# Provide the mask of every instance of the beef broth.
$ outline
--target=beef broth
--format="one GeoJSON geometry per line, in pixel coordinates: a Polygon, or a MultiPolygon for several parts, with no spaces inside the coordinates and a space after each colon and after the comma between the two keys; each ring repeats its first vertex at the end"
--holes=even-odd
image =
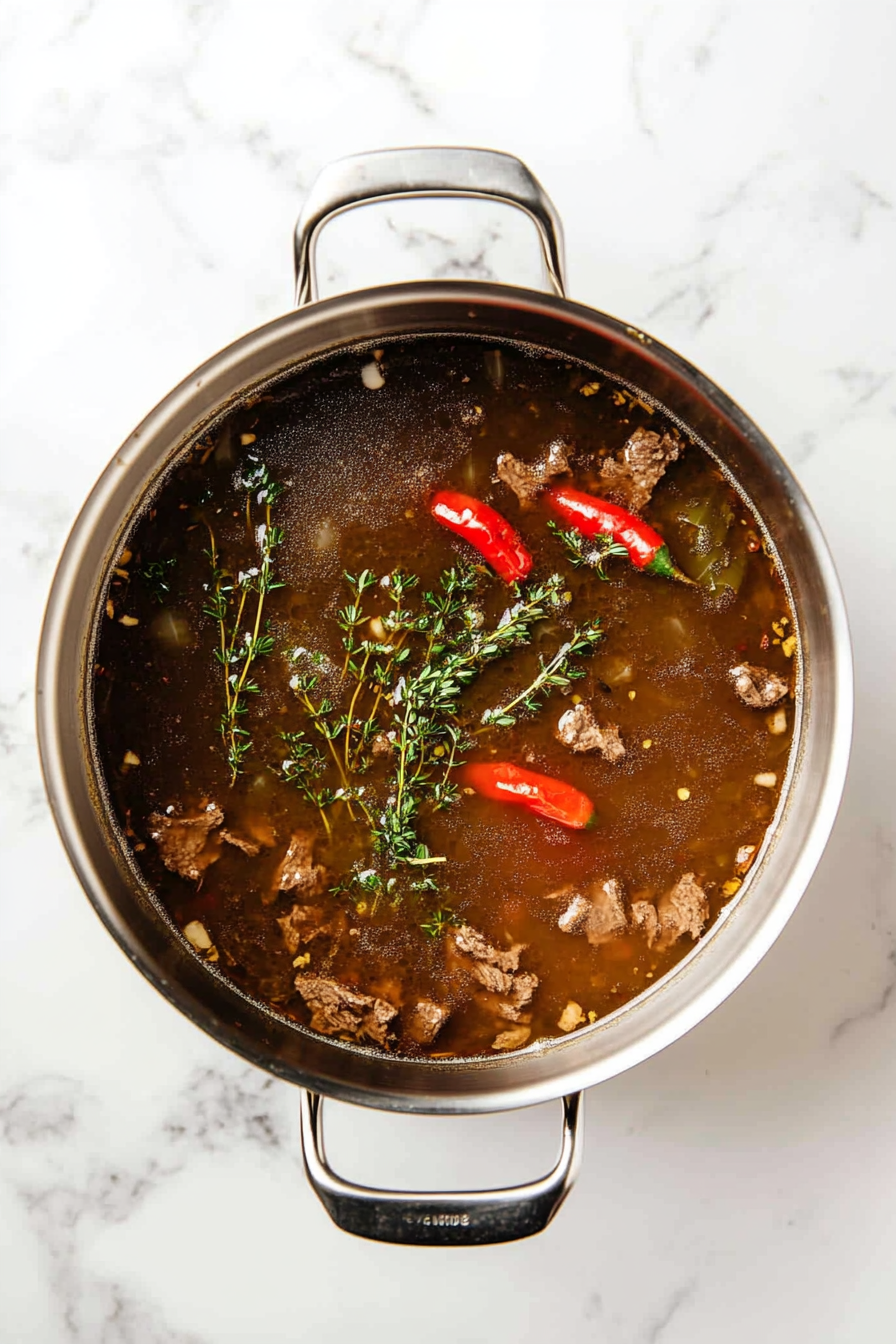
{"type": "Polygon", "coordinates": [[[487,1054],[588,1027],[654,983],[681,959],[735,896],[774,816],[792,742],[795,630],[785,582],[754,512],[707,451],[660,407],[602,374],[537,350],[430,337],[325,359],[240,404],[182,454],[137,520],[111,574],[96,645],[94,738],[112,809],[148,887],[198,953],[244,991],[300,1025],[374,1048],[441,1057],[487,1054]],[[558,481],[641,512],[667,544],[680,578],[640,570],[605,538],[587,541],[550,522],[545,492],[558,481]],[[534,562],[521,584],[504,583],[465,539],[439,526],[429,512],[433,493],[448,489],[485,501],[512,525],[534,562]],[[510,766],[570,786],[594,805],[590,825],[578,827],[470,786],[462,763],[510,766]],[[414,737],[410,689],[427,665],[440,677],[455,650],[462,673],[414,737]],[[509,621],[520,624],[520,640],[504,640],[509,621]]]}

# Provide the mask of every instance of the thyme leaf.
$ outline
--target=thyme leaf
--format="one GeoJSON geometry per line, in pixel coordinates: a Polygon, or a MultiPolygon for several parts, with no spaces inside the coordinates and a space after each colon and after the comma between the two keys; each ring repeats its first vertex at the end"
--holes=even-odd
{"type": "Polygon", "coordinates": [[[605,564],[608,559],[618,557],[627,557],[629,553],[626,547],[614,541],[611,535],[602,533],[588,539],[574,529],[563,529],[553,520],[548,520],[548,529],[563,542],[570,563],[575,567],[587,566],[594,569],[599,579],[607,582],[608,576],[605,570],[605,564]]]}

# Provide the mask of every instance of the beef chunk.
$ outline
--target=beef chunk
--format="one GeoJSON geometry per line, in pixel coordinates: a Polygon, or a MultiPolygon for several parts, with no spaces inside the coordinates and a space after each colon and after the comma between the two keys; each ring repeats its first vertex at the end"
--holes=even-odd
{"type": "Polygon", "coordinates": [[[470,926],[464,925],[454,931],[454,943],[456,950],[473,961],[472,975],[498,1002],[487,1000],[501,1017],[516,1022],[522,1019],[521,1010],[530,1003],[539,982],[538,977],[530,972],[518,972],[519,958],[526,945],[518,944],[503,953],[488,943],[484,936],[470,926]]]}
{"type": "Polygon", "coordinates": [[[681,450],[681,443],[675,435],[668,433],[660,434],[654,431],[638,428],[630,437],[616,458],[605,461],[600,472],[601,486],[619,499],[626,507],[636,513],[640,512],[650,500],[653,491],[669,464],[677,459],[681,450]]]}
{"type": "Polygon", "coordinates": [[[565,933],[576,934],[583,932],[592,909],[591,902],[580,893],[574,895],[569,903],[559,917],[557,923],[559,929],[565,933]]]}
{"type": "Polygon", "coordinates": [[[529,1015],[524,1015],[521,1011],[530,1005],[539,983],[538,976],[530,972],[520,972],[513,977],[509,995],[498,1004],[498,1011],[500,1016],[515,1022],[530,1020],[529,1015]]]}
{"type": "Polygon", "coordinates": [[[589,892],[592,907],[585,930],[588,941],[593,946],[599,946],[612,938],[626,926],[626,919],[621,885],[615,878],[592,884],[589,892]]]}
{"type": "Polygon", "coordinates": [[[211,832],[221,826],[224,819],[222,810],[214,803],[210,804],[197,816],[182,816],[166,813],[152,813],[148,819],[151,837],[156,843],[163,862],[168,869],[189,880],[199,881],[206,868],[219,856],[219,845],[209,843],[211,832]]]}
{"type": "Polygon", "coordinates": [[[657,947],[666,948],[687,933],[695,942],[702,932],[709,917],[709,906],[704,890],[697,882],[694,872],[684,874],[672,888],[658,899],[657,908],[660,931],[657,947]]]}
{"type": "Polygon", "coordinates": [[[305,900],[311,899],[321,893],[326,885],[327,877],[326,868],[313,862],[314,836],[307,832],[296,832],[292,836],[286,853],[276,875],[273,890],[266,899],[266,904],[275,898],[277,891],[293,891],[305,900]]]}
{"type": "Polygon", "coordinates": [[[422,1045],[431,1043],[449,1018],[450,1010],[427,999],[422,999],[415,1004],[409,1016],[407,1032],[411,1039],[422,1045]]]}
{"type": "Polygon", "coordinates": [[[457,950],[477,961],[486,962],[502,971],[513,972],[517,970],[521,953],[525,948],[525,944],[517,944],[505,951],[500,951],[489,944],[483,935],[468,925],[462,925],[454,931],[454,940],[457,950]]]}
{"type": "Polygon", "coordinates": [[[295,904],[285,916],[276,919],[281,929],[285,946],[291,955],[295,955],[302,946],[312,942],[319,937],[334,937],[339,931],[341,911],[331,920],[327,920],[321,907],[295,904]]]}
{"type": "Polygon", "coordinates": [[[652,948],[659,931],[659,920],[656,908],[650,901],[640,900],[632,903],[631,910],[631,918],[633,927],[645,934],[648,948],[652,948]]]}
{"type": "Polygon", "coordinates": [[[531,508],[539,492],[553,477],[569,472],[568,448],[560,441],[554,441],[544,455],[532,463],[524,463],[509,453],[501,454],[497,460],[497,477],[514,492],[523,508],[531,508]]]}
{"type": "Polygon", "coordinates": [[[346,1036],[359,1041],[368,1039],[388,1050],[389,1025],[399,1012],[394,1006],[380,998],[356,992],[337,981],[307,974],[296,976],[295,987],[311,1011],[310,1028],[326,1035],[346,1036]]]}
{"type": "Polygon", "coordinates": [[[472,972],[475,978],[490,992],[498,994],[508,994],[511,989],[514,977],[510,974],[501,970],[496,966],[483,961],[477,961],[472,968],[472,972]]]}
{"type": "Polygon", "coordinates": [[[600,727],[591,709],[584,703],[579,703],[563,713],[558,722],[555,732],[556,739],[576,753],[599,751],[608,762],[617,762],[625,756],[625,749],[616,726],[600,727]]]}
{"type": "Polygon", "coordinates": [[[735,690],[740,699],[747,705],[754,708],[768,708],[779,702],[789,691],[789,684],[785,679],[768,669],[744,663],[730,669],[728,676],[733,680],[735,690]]]}
{"type": "Polygon", "coordinates": [[[240,849],[242,852],[251,857],[257,856],[261,848],[260,844],[252,840],[241,837],[225,828],[220,833],[222,841],[240,849]]]}
{"type": "Polygon", "coordinates": [[[599,946],[612,938],[626,926],[626,921],[621,883],[614,879],[591,884],[586,893],[575,892],[558,919],[558,927],[564,932],[572,934],[584,933],[592,946],[599,946]]]}
{"type": "Polygon", "coordinates": [[[387,733],[383,732],[379,732],[373,737],[371,745],[371,752],[374,757],[386,756],[392,754],[394,750],[394,733],[391,739],[387,733]]]}

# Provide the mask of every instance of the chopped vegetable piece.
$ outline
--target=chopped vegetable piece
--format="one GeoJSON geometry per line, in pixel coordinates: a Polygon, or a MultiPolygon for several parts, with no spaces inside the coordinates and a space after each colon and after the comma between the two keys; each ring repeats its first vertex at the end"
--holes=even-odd
{"type": "Polygon", "coordinates": [[[492,1050],[506,1050],[515,1049],[525,1044],[531,1033],[529,1026],[516,1026],[498,1034],[492,1044],[492,1050]]]}
{"type": "Polygon", "coordinates": [[[572,1031],[584,1023],[586,1019],[580,1004],[574,1001],[570,1000],[564,1008],[557,1022],[557,1027],[565,1033],[572,1031]]]}
{"type": "Polygon", "coordinates": [[[521,580],[527,576],[532,566],[532,557],[519,535],[499,513],[483,502],[459,492],[445,490],[437,493],[431,501],[431,515],[441,524],[464,538],[478,550],[502,579],[509,583],[521,580]]]}
{"type": "Polygon", "coordinates": [[[566,485],[558,485],[546,490],[545,498],[553,510],[571,527],[586,537],[609,536],[625,547],[635,568],[685,582],[691,582],[676,566],[662,537],[645,522],[621,507],[566,485]]]}
{"type": "Polygon", "coordinates": [[[781,735],[787,731],[787,717],[785,709],[779,709],[767,719],[769,731],[772,735],[781,735]]]}
{"type": "Polygon", "coordinates": [[[735,859],[735,866],[737,873],[742,875],[749,869],[753,862],[757,851],[757,846],[749,844],[740,846],[737,851],[735,859]]]}
{"type": "Polygon", "coordinates": [[[532,812],[572,829],[583,829],[593,822],[595,809],[590,799],[582,792],[563,781],[527,770],[510,762],[481,762],[468,765],[461,771],[464,781],[481,795],[498,801],[520,805],[532,812]]]}
{"type": "Polygon", "coordinates": [[[380,369],[378,362],[375,360],[364,365],[361,370],[362,379],[364,386],[370,390],[377,390],[381,388],[385,385],[385,379],[380,369]]]}
{"type": "Polygon", "coordinates": [[[183,930],[184,935],[195,949],[201,951],[207,951],[213,947],[212,941],[204,925],[200,921],[194,920],[186,925],[183,930]]]}

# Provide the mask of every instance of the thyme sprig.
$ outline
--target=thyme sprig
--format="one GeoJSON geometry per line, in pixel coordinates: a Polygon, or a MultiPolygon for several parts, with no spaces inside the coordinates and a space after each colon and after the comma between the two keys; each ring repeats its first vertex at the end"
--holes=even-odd
{"type": "Polygon", "coordinates": [[[420,923],[420,928],[431,938],[438,939],[452,927],[458,926],[462,921],[449,906],[440,906],[432,910],[424,921],[420,923]]]}
{"type": "Polygon", "coordinates": [[[397,748],[398,760],[394,791],[389,797],[374,835],[375,844],[394,863],[426,864],[440,861],[417,839],[417,822],[423,802],[430,798],[436,808],[450,805],[458,796],[448,777],[470,740],[457,720],[460,696],[489,664],[529,641],[533,625],[563,603],[563,580],[559,574],[526,590],[516,587],[517,602],[504,612],[494,629],[484,630],[468,600],[471,587],[466,574],[453,570],[442,574],[441,593],[426,594],[429,619],[424,618],[429,642],[419,671],[399,680],[392,698],[400,713],[397,748]]]}
{"type": "MultiPolygon", "coordinates": [[[[513,602],[490,629],[474,598],[483,573],[474,565],[459,565],[443,572],[437,587],[423,593],[416,607],[409,606],[408,595],[417,585],[415,577],[398,570],[377,581],[369,570],[345,575],[351,598],[337,615],[346,654],[341,677],[352,683],[347,712],[341,713],[322,690],[317,672],[297,674],[291,682],[311,728],[322,738],[327,750],[314,750],[303,733],[282,734],[290,753],[280,770],[324,815],[336,801],[343,800],[352,819],[363,813],[368,823],[376,872],[433,868],[446,862],[419,838],[421,815],[450,807],[460,796],[452,775],[473,742],[464,720],[461,698],[487,666],[529,642],[535,624],[562,609],[568,599],[561,574],[513,590],[513,602]],[[355,779],[373,766],[375,754],[390,758],[385,787],[364,791],[355,779]],[[386,615],[371,618],[364,599],[377,587],[389,596],[386,615]],[[322,796],[320,779],[327,770],[335,770],[340,785],[322,796]],[[362,637],[361,628],[367,624],[381,636],[376,639],[362,637]]],[[[599,621],[575,630],[557,654],[541,668],[533,683],[490,716],[489,726],[504,727],[515,721],[512,711],[519,703],[535,713],[549,691],[566,687],[577,673],[573,661],[590,651],[599,636],[599,621]]]]}
{"type": "Polygon", "coordinates": [[[164,560],[156,560],[148,561],[140,568],[135,571],[145,582],[154,600],[159,604],[163,604],[170,594],[169,573],[176,563],[176,557],[171,557],[164,560]]]}
{"type": "Polygon", "coordinates": [[[492,727],[513,727],[518,720],[513,711],[519,706],[529,713],[535,714],[543,707],[544,697],[553,690],[567,690],[573,681],[585,676],[584,669],[573,665],[572,659],[590,654],[603,636],[601,621],[599,617],[575,629],[569,639],[562,644],[555,655],[546,664],[541,660],[540,671],[527,687],[499,708],[484,711],[476,736],[492,727]]]}
{"type": "Polygon", "coordinates": [[[618,543],[608,534],[598,534],[591,538],[586,538],[573,529],[562,529],[554,520],[548,520],[548,529],[564,543],[568,560],[574,567],[587,566],[594,569],[599,579],[607,582],[608,576],[605,570],[605,564],[608,559],[618,557],[627,557],[629,553],[625,547],[618,543]]]}
{"type": "Polygon", "coordinates": [[[259,684],[250,674],[253,663],[273,652],[274,642],[263,623],[265,596],[282,585],[274,576],[274,553],[284,540],[282,530],[271,523],[271,509],[285,487],[273,479],[266,464],[250,454],[238,482],[246,494],[246,523],[258,552],[258,563],[234,574],[221,563],[212,524],[205,519],[209,537],[209,548],[206,552],[211,567],[211,583],[203,612],[218,624],[219,642],[214,655],[223,668],[225,704],[218,727],[231,773],[231,788],[242,769],[244,760],[252,746],[251,734],[244,725],[250,695],[259,694],[259,684]],[[263,510],[263,521],[253,525],[253,505],[263,510]]]}

